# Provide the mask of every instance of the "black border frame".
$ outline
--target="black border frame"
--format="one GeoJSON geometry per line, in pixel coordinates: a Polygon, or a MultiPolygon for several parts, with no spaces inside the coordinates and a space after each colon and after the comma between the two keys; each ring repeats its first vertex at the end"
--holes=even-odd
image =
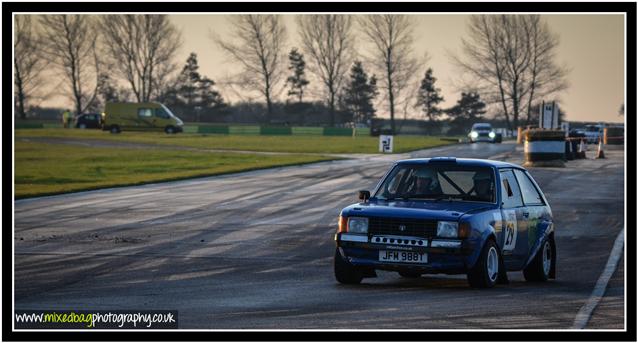
{"type": "MultiPolygon", "coordinates": [[[[89,332],[12,332],[13,313],[12,304],[12,255],[12,232],[5,228],[14,227],[8,212],[4,210],[2,240],[3,268],[2,306],[2,340],[17,341],[77,341],[96,340],[100,341],[133,340],[156,341],[200,341],[205,340],[242,341],[325,341],[329,340],[378,341],[455,341],[464,340],[487,341],[544,341],[636,341],[636,211],[636,146],[636,2],[571,2],[538,3],[526,2],[504,3],[500,2],[414,3],[399,2],[345,3],[312,2],[278,3],[254,2],[181,3],[171,2],[152,3],[148,2],[114,2],[110,3],[66,2],[49,3],[45,2],[2,2],[3,61],[10,61],[12,53],[11,42],[13,12],[221,12],[367,12],[572,12],[577,13],[600,12],[626,12],[626,90],[627,94],[625,115],[627,140],[626,165],[628,175],[625,176],[627,190],[626,233],[627,254],[625,258],[627,266],[625,271],[626,287],[627,324],[626,331],[619,332],[605,331],[477,331],[473,332],[445,331],[412,332],[350,331],[212,331],[132,332],[122,331],[93,333],[89,332]]],[[[14,157],[12,146],[12,117],[13,105],[11,88],[12,63],[2,63],[3,105],[3,119],[2,142],[4,156],[14,157]]],[[[12,170],[7,158],[2,161],[3,207],[8,208],[14,199],[8,189],[12,188],[12,170]]]]}

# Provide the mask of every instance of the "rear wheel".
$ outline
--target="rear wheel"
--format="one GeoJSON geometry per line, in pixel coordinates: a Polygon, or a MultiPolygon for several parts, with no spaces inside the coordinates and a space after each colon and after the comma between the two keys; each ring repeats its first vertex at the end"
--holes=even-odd
{"type": "Polygon", "coordinates": [[[334,269],[335,277],[337,281],[343,284],[358,284],[362,281],[363,277],[363,273],[355,267],[346,261],[344,259],[339,252],[338,247],[335,252],[334,261],[334,269]]]}
{"type": "Polygon", "coordinates": [[[81,129],[86,129],[86,124],[82,123],[77,126],[81,129]]]}
{"type": "Polygon", "coordinates": [[[168,134],[174,134],[175,132],[175,128],[171,126],[167,126],[165,129],[165,133],[168,134]]]}
{"type": "Polygon", "coordinates": [[[531,262],[523,271],[526,281],[539,282],[543,282],[548,280],[550,275],[551,268],[555,258],[552,247],[552,243],[548,238],[543,244],[540,250],[536,254],[534,258],[531,262]]]}
{"type": "Polygon", "coordinates": [[[472,269],[467,274],[468,281],[471,287],[478,288],[491,288],[496,284],[499,274],[500,261],[498,249],[494,241],[490,239],[486,242],[479,258],[472,269]]]}
{"type": "Polygon", "coordinates": [[[117,134],[121,132],[120,128],[116,125],[112,125],[110,128],[110,133],[115,134],[117,134]]]}

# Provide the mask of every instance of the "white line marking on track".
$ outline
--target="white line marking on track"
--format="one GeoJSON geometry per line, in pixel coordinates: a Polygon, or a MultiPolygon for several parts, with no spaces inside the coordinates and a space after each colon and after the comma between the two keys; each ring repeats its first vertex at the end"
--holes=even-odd
{"type": "Polygon", "coordinates": [[[581,308],[576,316],[572,329],[584,329],[591,317],[591,315],[598,304],[604,295],[608,282],[616,269],[619,261],[623,253],[624,239],[624,229],[619,232],[619,233],[616,239],[606,265],[597,282],[587,302],[581,308]]]}

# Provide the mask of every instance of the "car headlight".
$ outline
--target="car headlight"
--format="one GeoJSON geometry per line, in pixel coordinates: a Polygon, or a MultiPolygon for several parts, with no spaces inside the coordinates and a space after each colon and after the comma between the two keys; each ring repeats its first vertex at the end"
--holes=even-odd
{"type": "Polygon", "coordinates": [[[470,134],[471,138],[477,138],[478,136],[478,132],[474,131],[473,130],[470,134]]]}
{"type": "Polygon", "coordinates": [[[489,135],[490,138],[494,138],[496,134],[494,132],[490,132],[489,135]]]}
{"type": "Polygon", "coordinates": [[[368,232],[368,218],[358,217],[352,217],[348,218],[348,226],[347,232],[350,233],[356,233],[367,234],[368,232]]]}
{"type": "Polygon", "coordinates": [[[439,220],[437,227],[437,237],[452,238],[457,238],[458,236],[458,222],[440,221],[439,220]]]}

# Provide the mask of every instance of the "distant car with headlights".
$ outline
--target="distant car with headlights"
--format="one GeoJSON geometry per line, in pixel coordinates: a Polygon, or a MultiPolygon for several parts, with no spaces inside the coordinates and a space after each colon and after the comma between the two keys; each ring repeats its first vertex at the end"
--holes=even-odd
{"type": "Polygon", "coordinates": [[[497,282],[507,283],[507,271],[523,271],[527,281],[545,281],[556,276],[556,247],[551,209],[541,189],[529,173],[518,165],[490,160],[439,158],[411,159],[396,162],[371,193],[367,191],[358,191],[361,202],[345,207],[340,213],[335,240],[334,273],[337,281],[346,284],[358,284],[366,277],[376,277],[376,270],[397,271],[402,277],[417,277],[429,273],[466,274],[470,286],[480,288],[493,287],[497,282]]]}
{"type": "Polygon", "coordinates": [[[482,142],[499,143],[502,141],[502,136],[497,134],[489,123],[474,123],[468,135],[468,139],[470,143],[482,142]]]}

